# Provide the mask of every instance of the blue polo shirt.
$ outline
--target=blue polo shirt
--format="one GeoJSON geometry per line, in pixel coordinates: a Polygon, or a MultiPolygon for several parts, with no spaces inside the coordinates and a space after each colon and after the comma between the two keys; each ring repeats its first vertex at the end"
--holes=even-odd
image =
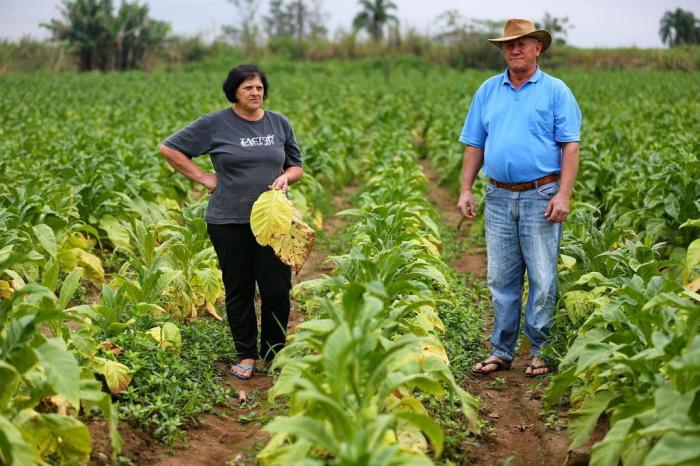
{"type": "Polygon", "coordinates": [[[538,66],[532,77],[518,89],[514,88],[508,76],[508,70],[485,81],[473,97],[459,140],[464,144],[484,149],[484,171],[487,176],[502,182],[515,183],[531,181],[561,170],[561,143],[580,141],[581,112],[573,94],[562,81],[541,71],[538,66]]]}

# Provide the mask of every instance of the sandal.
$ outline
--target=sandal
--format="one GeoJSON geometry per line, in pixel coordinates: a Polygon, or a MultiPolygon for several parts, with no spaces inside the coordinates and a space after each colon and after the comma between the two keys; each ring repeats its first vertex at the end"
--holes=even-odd
{"type": "Polygon", "coordinates": [[[511,367],[511,362],[498,359],[488,359],[487,359],[476,364],[481,364],[481,368],[478,369],[474,368],[472,370],[473,373],[482,375],[489,374],[493,372],[509,370],[511,367]],[[484,370],[484,366],[485,367],[489,365],[494,365],[497,367],[492,370],[484,370]]]}
{"type": "Polygon", "coordinates": [[[533,371],[529,373],[526,372],[524,376],[532,378],[548,374],[551,372],[551,368],[547,365],[545,364],[537,365],[533,364],[529,364],[528,367],[533,371]],[[534,371],[539,369],[545,369],[545,371],[540,373],[535,373],[534,371]]]}
{"type": "Polygon", "coordinates": [[[240,363],[233,366],[228,371],[234,376],[240,380],[248,380],[252,377],[254,368],[254,364],[248,365],[240,364],[240,363]],[[232,368],[237,368],[241,370],[243,374],[237,372],[232,368]],[[250,371],[250,375],[243,375],[249,371],[250,371]]]}

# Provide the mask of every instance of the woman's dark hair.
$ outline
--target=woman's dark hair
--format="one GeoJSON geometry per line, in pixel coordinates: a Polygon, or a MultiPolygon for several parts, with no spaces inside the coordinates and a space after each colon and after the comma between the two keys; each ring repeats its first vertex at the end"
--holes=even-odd
{"type": "Polygon", "coordinates": [[[257,65],[251,64],[242,64],[232,68],[223,84],[223,90],[228,100],[232,103],[237,103],[236,92],[238,88],[243,82],[255,77],[259,77],[262,82],[264,90],[263,100],[267,100],[269,88],[267,79],[265,74],[257,65]]]}

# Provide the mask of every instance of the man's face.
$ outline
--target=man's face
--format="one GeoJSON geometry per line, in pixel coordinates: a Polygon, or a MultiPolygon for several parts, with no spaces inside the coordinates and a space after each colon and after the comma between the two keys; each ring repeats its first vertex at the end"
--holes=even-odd
{"type": "Polygon", "coordinates": [[[524,37],[509,41],[504,43],[502,47],[504,58],[510,70],[516,72],[524,72],[534,70],[536,66],[536,60],[542,49],[542,45],[537,39],[530,37],[524,37]]]}

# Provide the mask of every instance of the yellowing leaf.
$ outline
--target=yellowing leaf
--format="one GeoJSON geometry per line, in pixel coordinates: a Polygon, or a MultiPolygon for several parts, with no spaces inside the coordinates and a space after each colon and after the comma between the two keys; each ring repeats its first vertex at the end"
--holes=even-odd
{"type": "Polygon", "coordinates": [[[211,315],[215,318],[220,321],[222,321],[222,319],[216,310],[216,309],[212,303],[207,301],[205,306],[210,315],[211,315]]]}
{"type": "Polygon", "coordinates": [[[428,445],[426,438],[418,427],[405,421],[400,419],[397,423],[397,434],[398,442],[404,450],[410,451],[416,453],[423,453],[427,451],[428,445]]]}
{"type": "Polygon", "coordinates": [[[289,234],[273,238],[271,244],[278,258],[284,263],[291,266],[297,274],[308,258],[315,242],[315,231],[300,219],[294,217],[289,234]]]}
{"type": "Polygon", "coordinates": [[[422,327],[428,332],[433,332],[435,328],[439,329],[442,333],[446,330],[443,322],[439,317],[433,306],[423,305],[416,312],[415,320],[416,324],[422,327]]]}
{"type": "Polygon", "coordinates": [[[87,278],[96,285],[101,285],[105,283],[105,273],[100,259],[96,256],[90,253],[81,250],[78,254],[78,259],[81,265],[84,266],[87,278]]]}
{"type": "Polygon", "coordinates": [[[118,394],[125,391],[131,381],[132,377],[127,366],[118,362],[104,358],[96,357],[92,362],[90,366],[95,372],[102,374],[105,378],[109,389],[112,394],[118,394]]]}
{"type": "Polygon", "coordinates": [[[64,415],[68,415],[69,411],[70,411],[71,405],[69,401],[65,396],[61,395],[54,395],[49,398],[49,400],[57,409],[58,414],[64,415]]]}
{"type": "Polygon", "coordinates": [[[61,263],[67,271],[71,271],[81,265],[85,270],[85,277],[97,286],[104,284],[105,280],[105,273],[101,261],[98,257],[79,248],[75,248],[64,249],[58,252],[58,256],[61,263]]]}
{"type": "Polygon", "coordinates": [[[685,286],[686,289],[692,292],[698,292],[700,289],[700,277],[699,277],[687,284],[685,286]]]}
{"type": "Polygon", "coordinates": [[[12,295],[13,291],[11,287],[9,282],[4,280],[0,280],[0,298],[5,299],[7,299],[12,295]]]}
{"type": "Polygon", "coordinates": [[[436,357],[449,366],[449,359],[443,345],[436,341],[422,341],[422,347],[423,355],[427,357],[436,357]]]}
{"type": "Polygon", "coordinates": [[[115,356],[118,356],[124,352],[124,348],[110,341],[106,340],[101,342],[99,345],[101,347],[106,351],[111,353],[115,356]]]}
{"type": "Polygon", "coordinates": [[[85,250],[89,250],[93,248],[95,244],[95,240],[87,237],[80,233],[72,233],[67,239],[64,244],[85,250]]]}
{"type": "Polygon", "coordinates": [[[173,349],[175,351],[179,351],[181,344],[181,337],[180,332],[177,326],[171,322],[167,322],[162,326],[157,326],[152,328],[147,332],[157,341],[158,341],[161,347],[173,349]]]}
{"type": "Polygon", "coordinates": [[[560,254],[560,257],[562,261],[562,263],[567,270],[571,270],[575,266],[577,261],[576,258],[564,254],[560,254]]]}
{"type": "Polygon", "coordinates": [[[324,220],[323,215],[320,210],[316,210],[313,215],[313,224],[318,230],[322,229],[324,224],[324,220]]]}
{"type": "Polygon", "coordinates": [[[440,257],[440,251],[438,245],[440,244],[432,235],[428,235],[431,237],[422,236],[418,237],[418,241],[426,250],[429,254],[436,257],[440,257]]]}
{"type": "Polygon", "coordinates": [[[293,206],[291,202],[281,190],[272,190],[261,194],[252,207],[250,222],[251,228],[258,243],[264,246],[269,245],[274,236],[287,235],[291,228],[293,213],[293,206]]]}

